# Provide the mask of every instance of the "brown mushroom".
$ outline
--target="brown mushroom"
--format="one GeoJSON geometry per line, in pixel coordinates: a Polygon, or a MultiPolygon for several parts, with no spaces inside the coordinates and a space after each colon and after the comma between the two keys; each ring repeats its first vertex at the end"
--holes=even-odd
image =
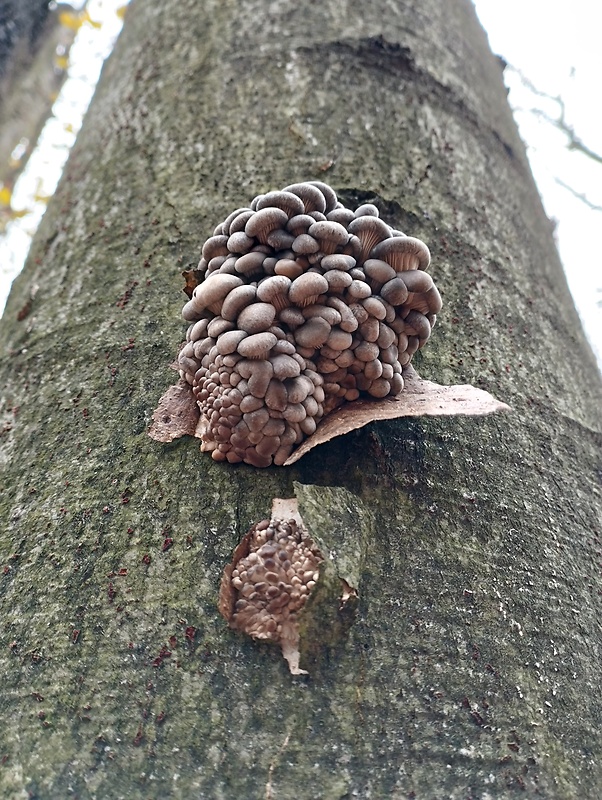
{"type": "Polygon", "coordinates": [[[428,248],[420,239],[406,236],[396,236],[380,242],[373,249],[371,257],[383,260],[390,264],[398,272],[409,270],[427,270],[430,264],[430,253],[428,248]]]}

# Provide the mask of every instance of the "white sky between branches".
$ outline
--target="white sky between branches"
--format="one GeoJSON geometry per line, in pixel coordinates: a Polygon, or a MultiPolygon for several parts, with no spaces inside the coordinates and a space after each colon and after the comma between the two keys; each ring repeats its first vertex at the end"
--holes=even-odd
{"type": "MultiPolygon", "coordinates": [[[[542,118],[534,108],[556,118],[559,106],[534,94],[521,81],[519,72],[542,93],[564,98],[567,122],[590,149],[602,155],[602,111],[598,102],[602,60],[599,33],[602,28],[602,5],[585,0],[516,0],[473,0],[494,52],[502,56],[510,65],[505,74],[509,96],[548,216],[556,222],[556,239],[572,293],[592,345],[602,365],[602,251],[597,243],[602,227],[602,211],[590,208],[573,193],[584,195],[593,204],[602,207],[602,165],[579,153],[568,150],[566,137],[542,118]],[[574,193],[560,185],[569,185],[574,193]]],[[[11,223],[5,236],[0,238],[0,313],[4,306],[12,280],[21,269],[32,237],[46,206],[40,196],[52,194],[96,84],[102,61],[110,51],[121,25],[116,12],[127,0],[89,0],[87,8],[92,20],[103,23],[99,29],[83,24],[71,52],[69,75],[36,150],[13,192],[14,209],[31,208],[31,213],[11,223]]],[[[72,5],[81,7],[84,0],[75,0],[72,5]]]]}

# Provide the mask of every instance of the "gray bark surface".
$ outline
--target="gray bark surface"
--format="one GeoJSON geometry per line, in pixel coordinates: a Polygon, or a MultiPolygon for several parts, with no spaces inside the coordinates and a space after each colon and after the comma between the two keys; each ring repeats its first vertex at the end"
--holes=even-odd
{"type": "Polygon", "coordinates": [[[0,795],[9,798],[261,798],[265,799],[595,797],[602,791],[600,571],[602,561],[600,500],[601,382],[567,289],[552,238],[506,100],[500,71],[468,0],[346,2],[134,0],[69,162],[0,324],[1,476],[0,603],[0,795]],[[188,437],[163,446],[146,436],[152,410],[176,375],[169,367],[183,338],[181,270],[195,267],[202,242],[227,213],[262,192],[302,179],[324,179],[350,204],[376,198],[386,222],[428,242],[445,307],[416,368],[431,381],[480,385],[513,407],[513,414],[482,418],[422,418],[376,423],[317,448],[292,467],[265,469],[215,463],[188,437]],[[248,526],[268,515],[272,498],[296,495],[310,531],[337,542],[359,578],[359,608],[345,638],[317,644],[308,677],[291,677],[278,649],[229,630],[215,608],[221,572],[248,526]]]}

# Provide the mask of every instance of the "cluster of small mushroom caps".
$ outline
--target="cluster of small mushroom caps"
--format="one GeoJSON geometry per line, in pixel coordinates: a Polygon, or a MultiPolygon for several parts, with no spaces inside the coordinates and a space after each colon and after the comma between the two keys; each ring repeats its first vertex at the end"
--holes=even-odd
{"type": "Polygon", "coordinates": [[[220,611],[234,629],[244,632],[256,639],[270,640],[279,643],[293,673],[302,673],[298,667],[299,651],[299,636],[297,615],[304,605],[319,578],[319,565],[323,558],[319,550],[303,526],[294,519],[271,518],[255,524],[236,549],[232,563],[225,568],[220,595],[220,611]]]}
{"type": "Polygon", "coordinates": [[[191,324],[177,362],[182,376],[190,385],[206,423],[202,447],[217,461],[244,462],[260,467],[284,463],[296,445],[314,432],[321,418],[338,406],[362,397],[379,398],[398,395],[404,387],[402,370],[429,337],[441,305],[440,294],[426,271],[430,262],[430,251],[422,241],[391,228],[380,218],[377,206],[367,203],[353,211],[342,206],[332,188],[319,181],[299,183],[255,197],[249,207],[234,210],[204,244],[198,269],[202,279],[183,308],[183,318],[191,324]]]}

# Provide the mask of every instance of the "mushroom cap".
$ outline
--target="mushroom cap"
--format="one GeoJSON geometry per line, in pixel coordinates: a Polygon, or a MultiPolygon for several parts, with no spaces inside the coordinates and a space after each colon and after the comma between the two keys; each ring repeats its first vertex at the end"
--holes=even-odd
{"type": "Polygon", "coordinates": [[[394,236],[374,246],[371,257],[380,259],[390,264],[397,272],[409,270],[427,270],[430,264],[430,252],[425,243],[415,237],[401,236],[394,236]]]}
{"type": "Polygon", "coordinates": [[[191,301],[199,312],[209,308],[213,313],[218,314],[224,299],[231,290],[242,285],[242,279],[237,276],[215,272],[210,275],[194,289],[191,301]]]}
{"type": "Polygon", "coordinates": [[[227,247],[228,236],[222,235],[216,235],[207,239],[204,244],[202,250],[202,256],[209,262],[213,257],[221,255],[225,256],[229,255],[229,251],[227,247]]]}
{"type": "Polygon", "coordinates": [[[194,342],[206,337],[206,333],[208,324],[208,320],[205,318],[191,325],[187,332],[187,340],[194,342]]]}
{"type": "Polygon", "coordinates": [[[319,242],[308,234],[299,234],[294,240],[291,246],[294,252],[300,254],[309,254],[318,252],[320,248],[319,242]]]}
{"type": "Polygon", "coordinates": [[[349,241],[349,234],[346,228],[339,223],[327,220],[322,222],[315,222],[309,229],[308,234],[318,241],[321,251],[325,254],[333,254],[338,247],[343,247],[349,241]]]}
{"type": "Polygon", "coordinates": [[[304,213],[305,208],[302,200],[298,195],[286,190],[280,191],[271,191],[261,197],[256,206],[257,210],[269,207],[275,207],[281,209],[286,213],[288,218],[304,213]]]}
{"type": "Polygon", "coordinates": [[[380,290],[380,295],[388,302],[394,306],[400,306],[408,299],[408,290],[404,281],[400,277],[395,277],[384,284],[380,290]]]}
{"type": "Polygon", "coordinates": [[[266,258],[266,254],[261,251],[253,250],[241,256],[235,261],[235,271],[246,276],[261,274],[263,270],[263,264],[266,258]]]}
{"type": "Polygon", "coordinates": [[[248,236],[243,230],[230,235],[227,242],[227,247],[230,253],[243,254],[249,252],[255,243],[255,239],[248,236]]]}
{"type": "Polygon", "coordinates": [[[227,320],[235,321],[241,311],[247,306],[254,302],[257,292],[254,286],[247,284],[243,284],[231,290],[226,297],[221,308],[221,316],[227,320]]]}
{"type": "Polygon", "coordinates": [[[341,322],[342,318],[341,312],[329,305],[316,304],[303,307],[302,314],[305,319],[309,319],[313,317],[321,317],[327,321],[329,325],[337,325],[341,322]]]}
{"type": "Polygon", "coordinates": [[[369,284],[362,280],[354,279],[350,284],[347,290],[348,295],[355,300],[367,298],[372,294],[372,290],[369,284]]]}
{"type": "Polygon", "coordinates": [[[235,327],[233,322],[225,319],[220,315],[218,315],[209,322],[207,329],[207,334],[209,337],[216,338],[223,333],[231,330],[235,327]]]}
{"type": "Polygon", "coordinates": [[[224,355],[230,354],[236,352],[239,344],[247,335],[244,331],[238,330],[231,330],[223,333],[217,338],[216,346],[219,354],[224,355]]]}
{"type": "Polygon", "coordinates": [[[371,280],[371,286],[381,286],[396,276],[395,270],[387,262],[377,259],[372,258],[365,261],[363,267],[365,273],[371,280]]]}
{"type": "Polygon", "coordinates": [[[410,310],[404,321],[405,323],[405,334],[411,336],[418,336],[421,343],[420,346],[430,337],[431,331],[431,327],[429,322],[425,315],[415,310],[410,310]]]}
{"type": "Polygon", "coordinates": [[[277,342],[276,336],[269,332],[265,331],[247,336],[240,341],[237,347],[237,352],[246,359],[267,359],[270,351],[277,342]]]}
{"type": "Polygon", "coordinates": [[[330,270],[334,269],[348,271],[356,266],[356,261],[352,256],[336,253],[332,254],[326,255],[322,258],[320,265],[323,270],[330,270]]]}
{"type": "Polygon", "coordinates": [[[284,275],[292,280],[300,275],[304,272],[303,266],[298,259],[291,259],[281,258],[276,263],[274,267],[274,273],[277,275],[284,275]]]}
{"type": "Polygon", "coordinates": [[[227,216],[225,221],[222,223],[223,233],[228,236],[230,232],[230,226],[233,220],[237,217],[243,212],[253,212],[250,208],[246,207],[242,207],[236,209],[227,216]]]}
{"type": "Polygon", "coordinates": [[[331,326],[323,317],[317,316],[309,319],[295,331],[295,341],[303,347],[319,347],[325,343],[331,333],[331,326]]]}
{"type": "Polygon", "coordinates": [[[257,238],[260,242],[265,244],[270,233],[276,229],[283,228],[288,220],[288,216],[282,209],[273,207],[267,207],[256,211],[254,215],[249,219],[245,226],[245,232],[248,236],[257,238]]]}
{"type": "Polygon", "coordinates": [[[284,380],[287,378],[293,378],[299,376],[301,371],[300,365],[293,357],[286,354],[276,354],[270,358],[274,371],[274,376],[280,380],[284,380]]]}
{"type": "Polygon", "coordinates": [[[361,249],[360,262],[366,261],[376,244],[390,238],[390,229],[380,218],[373,216],[359,216],[347,225],[347,230],[352,234],[358,237],[360,241],[361,249]]]}
{"type": "Polygon", "coordinates": [[[357,207],[354,213],[355,218],[362,216],[372,216],[379,217],[379,210],[375,205],[370,203],[366,203],[357,207]]]}
{"type": "Polygon", "coordinates": [[[341,292],[348,287],[349,287],[353,280],[349,273],[341,270],[334,269],[332,270],[328,270],[322,274],[327,281],[329,288],[329,290],[335,292],[341,292]]]}
{"type": "Polygon", "coordinates": [[[237,324],[239,328],[250,334],[255,334],[269,329],[274,322],[276,314],[276,309],[271,303],[263,302],[256,302],[243,308],[238,315],[237,324]]]}
{"type": "Polygon", "coordinates": [[[326,208],[326,200],[321,190],[316,186],[310,183],[305,182],[303,183],[297,183],[286,187],[284,191],[293,193],[301,199],[304,205],[304,209],[305,213],[312,211],[324,212],[326,208]]]}
{"type": "Polygon", "coordinates": [[[317,187],[324,197],[326,205],[325,209],[323,210],[323,214],[327,214],[335,208],[338,202],[336,194],[330,186],[320,181],[309,181],[310,185],[317,187]]]}
{"type": "Polygon", "coordinates": [[[350,209],[342,207],[338,208],[338,207],[330,211],[327,215],[328,220],[337,222],[346,226],[355,218],[354,212],[350,209]]]}
{"type": "Polygon", "coordinates": [[[290,218],[286,226],[286,230],[293,234],[295,237],[301,234],[306,233],[313,224],[315,224],[315,219],[307,214],[303,213],[290,218]]]}
{"type": "Polygon", "coordinates": [[[279,228],[270,232],[267,236],[266,243],[275,250],[278,251],[284,250],[290,248],[295,240],[295,236],[294,236],[286,230],[281,228],[279,228]]]}
{"type": "Polygon", "coordinates": [[[240,232],[244,232],[245,226],[249,219],[256,213],[250,209],[242,209],[231,221],[229,225],[228,231],[224,230],[227,235],[231,236],[235,233],[240,232]]]}
{"type": "Polygon", "coordinates": [[[264,279],[258,284],[257,291],[257,296],[261,301],[272,304],[278,312],[286,307],[291,305],[288,295],[289,290],[292,284],[291,279],[284,275],[278,274],[264,279]]]}
{"type": "Polygon", "coordinates": [[[316,273],[307,272],[301,275],[293,281],[289,291],[289,299],[294,304],[302,307],[316,302],[318,295],[328,292],[328,283],[324,277],[316,273]]]}
{"type": "Polygon", "coordinates": [[[429,291],[434,285],[432,278],[429,274],[421,270],[409,270],[404,272],[399,277],[405,284],[409,292],[414,293],[423,293],[429,291]]]}

